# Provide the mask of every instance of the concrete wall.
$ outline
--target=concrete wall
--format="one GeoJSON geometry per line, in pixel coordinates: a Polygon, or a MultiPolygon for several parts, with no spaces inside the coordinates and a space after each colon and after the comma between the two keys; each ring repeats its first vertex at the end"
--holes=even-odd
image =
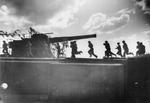
{"type": "MultiPolygon", "coordinates": [[[[71,98],[86,99],[90,98],[94,100],[95,99],[99,99],[99,101],[104,98],[108,99],[112,99],[125,96],[124,95],[124,68],[123,64],[117,63],[112,64],[108,63],[104,64],[100,63],[94,63],[96,64],[90,63],[56,63],[58,62],[53,63],[49,61],[33,61],[35,62],[27,61],[9,61],[5,62],[1,62],[1,82],[5,82],[8,83],[8,89],[3,91],[3,93],[7,97],[4,97],[8,99],[7,95],[11,97],[8,97],[10,98],[15,95],[46,95],[45,99],[56,98],[71,98]]],[[[21,98],[19,97],[14,97],[18,99],[17,100],[21,98]]],[[[91,103],[93,102],[91,99],[91,103]]]]}
{"type": "Polygon", "coordinates": [[[131,58],[127,60],[127,63],[126,68],[127,68],[125,72],[126,74],[125,78],[126,82],[126,91],[127,99],[130,100],[137,101],[139,103],[150,103],[150,56],[148,55],[144,56],[135,58],[131,58]]]}

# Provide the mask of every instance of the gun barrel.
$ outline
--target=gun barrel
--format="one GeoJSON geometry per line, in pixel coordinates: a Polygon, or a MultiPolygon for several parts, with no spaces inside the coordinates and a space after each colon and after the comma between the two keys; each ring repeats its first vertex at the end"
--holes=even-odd
{"type": "Polygon", "coordinates": [[[76,40],[83,39],[92,38],[96,38],[96,34],[93,34],[89,35],[85,35],[75,36],[65,37],[61,37],[49,38],[50,42],[52,43],[66,41],[76,40]]]}
{"type": "Polygon", "coordinates": [[[50,33],[43,33],[46,34],[55,34],[52,32],[50,33]]]}
{"type": "Polygon", "coordinates": [[[46,35],[51,34],[55,34],[52,32],[50,33],[39,33],[42,34],[46,35]]]}

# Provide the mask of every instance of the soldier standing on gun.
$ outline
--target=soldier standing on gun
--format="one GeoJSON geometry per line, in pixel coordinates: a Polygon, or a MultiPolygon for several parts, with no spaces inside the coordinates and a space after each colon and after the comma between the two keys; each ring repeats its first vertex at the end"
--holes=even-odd
{"type": "Polygon", "coordinates": [[[116,54],[122,57],[122,50],[119,42],[118,41],[116,49],[118,50],[116,54]]]}
{"type": "Polygon", "coordinates": [[[94,53],[93,43],[92,45],[91,41],[88,41],[88,46],[90,49],[88,52],[91,58],[92,56],[92,54],[95,58],[99,57],[94,53]]]}
{"type": "Polygon", "coordinates": [[[112,51],[111,53],[110,43],[109,45],[108,41],[104,41],[106,42],[102,45],[104,45],[106,49],[105,53],[105,57],[109,58],[111,56],[112,58],[112,55],[116,56],[112,51]]]}
{"type": "Polygon", "coordinates": [[[124,53],[123,52],[123,57],[126,57],[126,55],[131,55],[129,54],[133,55],[133,53],[131,52],[129,52],[129,50],[128,46],[124,40],[122,41],[123,45],[124,53]]]}
{"type": "Polygon", "coordinates": [[[3,43],[3,52],[7,57],[9,55],[8,50],[8,45],[4,40],[3,43]]]}

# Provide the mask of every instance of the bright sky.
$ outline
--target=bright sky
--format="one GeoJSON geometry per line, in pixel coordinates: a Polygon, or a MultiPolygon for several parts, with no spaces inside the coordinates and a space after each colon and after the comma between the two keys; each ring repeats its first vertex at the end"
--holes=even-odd
{"type": "MultiPolygon", "coordinates": [[[[38,31],[43,32],[54,32],[53,36],[68,36],[84,34],[97,33],[97,39],[91,39],[92,43],[94,44],[95,52],[99,57],[103,57],[105,49],[102,43],[106,40],[109,40],[113,52],[116,53],[115,46],[116,48],[116,43],[125,40],[128,44],[130,51],[136,53],[136,42],[139,41],[143,42],[144,45],[146,45],[146,50],[148,54],[150,51],[150,29],[149,22],[150,24],[149,10],[150,10],[147,4],[149,0],[142,0],[139,2],[135,0],[43,0],[0,0],[0,29],[5,31],[12,32],[17,29],[26,30],[31,26],[38,31]]],[[[80,40],[77,42],[80,50],[84,52],[80,57],[88,57],[88,45],[87,40],[80,40]]],[[[6,40],[11,38],[5,38],[0,37],[0,44],[2,41],[4,39],[6,40]]],[[[68,57],[70,54],[70,49],[68,52],[68,57]]]]}

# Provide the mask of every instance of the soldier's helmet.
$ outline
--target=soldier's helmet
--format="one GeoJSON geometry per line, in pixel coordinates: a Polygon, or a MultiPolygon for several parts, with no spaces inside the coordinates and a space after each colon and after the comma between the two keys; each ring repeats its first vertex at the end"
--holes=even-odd
{"type": "Polygon", "coordinates": [[[137,44],[140,44],[139,40],[138,42],[137,40],[137,44]]]}
{"type": "Polygon", "coordinates": [[[107,39],[103,44],[104,45],[108,44],[108,43],[107,39]]]}
{"type": "Polygon", "coordinates": [[[91,43],[91,41],[88,41],[88,43],[91,43]]]}
{"type": "Polygon", "coordinates": [[[124,39],[122,42],[123,43],[125,43],[124,39]]]}
{"type": "Polygon", "coordinates": [[[108,43],[107,39],[105,42],[106,43],[108,43]]]}

